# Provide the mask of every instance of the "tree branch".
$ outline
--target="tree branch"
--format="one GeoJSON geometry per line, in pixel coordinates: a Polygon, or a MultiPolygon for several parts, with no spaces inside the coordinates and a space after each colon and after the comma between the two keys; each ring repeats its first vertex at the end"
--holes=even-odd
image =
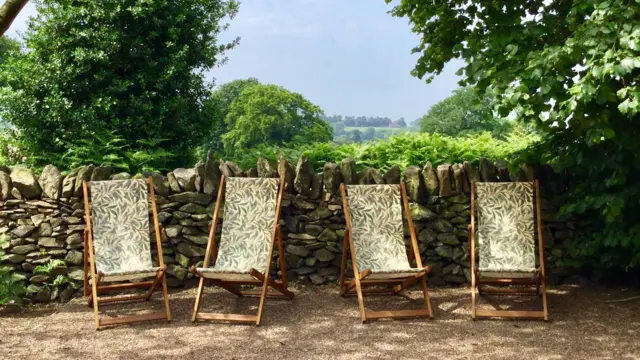
{"type": "Polygon", "coordinates": [[[24,6],[25,6],[28,0],[6,0],[0,8],[0,36],[3,36],[24,6]]]}

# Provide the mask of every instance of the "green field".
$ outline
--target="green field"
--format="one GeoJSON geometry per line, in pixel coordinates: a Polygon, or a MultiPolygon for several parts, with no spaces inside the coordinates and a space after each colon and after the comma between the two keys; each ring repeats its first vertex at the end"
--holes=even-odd
{"type": "MultiPolygon", "coordinates": [[[[373,127],[377,133],[378,132],[413,132],[417,131],[417,129],[408,127],[404,128],[399,128],[377,127],[373,127]]],[[[370,127],[344,127],[345,131],[351,131],[358,130],[362,132],[369,128],[370,127]]]]}

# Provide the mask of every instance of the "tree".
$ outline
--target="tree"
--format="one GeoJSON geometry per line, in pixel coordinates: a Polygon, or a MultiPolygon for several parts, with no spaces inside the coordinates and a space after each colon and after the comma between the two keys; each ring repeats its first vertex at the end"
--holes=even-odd
{"type": "Polygon", "coordinates": [[[407,127],[407,125],[405,119],[401,117],[393,123],[395,128],[403,128],[407,127]]]}
{"type": "Polygon", "coordinates": [[[370,140],[374,139],[375,135],[375,129],[371,127],[370,127],[366,129],[363,134],[362,137],[364,140],[370,140]]]}
{"type": "Polygon", "coordinates": [[[210,138],[207,142],[208,149],[221,154],[224,150],[222,141],[222,137],[228,130],[225,120],[231,105],[239,96],[246,87],[260,84],[257,78],[249,78],[247,79],[238,79],[222,85],[212,93],[211,97],[205,104],[211,117],[212,123],[212,130],[210,138]]]}
{"type": "Polygon", "coordinates": [[[345,127],[344,122],[340,121],[332,124],[333,128],[333,132],[335,136],[345,135],[345,127]]]}
{"type": "Polygon", "coordinates": [[[6,62],[7,62],[10,55],[15,52],[19,51],[20,47],[20,43],[13,39],[9,38],[5,36],[6,37],[0,37],[0,68],[6,62]]]}
{"type": "Polygon", "coordinates": [[[464,135],[472,133],[485,131],[492,132],[495,136],[499,136],[505,133],[508,127],[508,122],[499,120],[494,117],[491,111],[490,106],[491,99],[487,97],[478,98],[475,93],[473,88],[469,87],[456,89],[452,95],[445,99],[433,105],[426,114],[421,118],[419,123],[421,132],[438,133],[445,135],[453,136],[464,135]]]}
{"type": "MultiPolygon", "coordinates": [[[[9,57],[18,52],[20,48],[19,42],[10,38],[4,36],[0,38],[0,71],[2,71],[2,65],[8,61],[9,57]]],[[[6,84],[0,78],[0,88],[6,84]]]]}
{"type": "Polygon", "coordinates": [[[357,129],[352,131],[351,130],[352,140],[355,143],[361,143],[362,141],[362,134],[360,130],[357,129]]]}
{"type": "Polygon", "coordinates": [[[298,93],[291,92],[279,86],[267,84],[257,84],[244,88],[238,97],[232,102],[225,120],[228,132],[222,136],[225,152],[231,154],[260,144],[283,145],[290,143],[301,144],[332,141],[332,127],[325,121],[320,118],[322,111],[319,107],[311,103],[298,93]]]}
{"type": "Polygon", "coordinates": [[[15,19],[19,13],[29,0],[6,0],[0,8],[0,37],[4,35],[15,19]]]}
{"type": "Polygon", "coordinates": [[[115,132],[135,149],[139,142],[159,138],[166,139],[166,149],[176,153],[176,161],[184,165],[192,148],[203,141],[202,130],[210,124],[202,104],[209,96],[209,86],[205,83],[204,72],[222,61],[224,52],[234,47],[238,40],[221,45],[217,37],[226,27],[221,21],[228,16],[233,17],[238,10],[235,0],[193,0],[163,1],[128,0],[43,0],[38,4],[39,14],[30,22],[26,37],[27,51],[22,55],[10,58],[1,76],[8,84],[0,94],[0,116],[17,127],[29,153],[42,157],[48,154],[60,154],[84,139],[90,139],[94,133],[115,132]]]}
{"type": "Polygon", "coordinates": [[[496,110],[503,116],[510,114],[516,118],[536,124],[545,134],[542,144],[529,154],[528,159],[554,163],[571,177],[571,191],[565,211],[587,216],[597,231],[568,245],[566,265],[598,270],[619,269],[640,264],[640,204],[634,200],[640,191],[640,166],[635,160],[640,152],[640,131],[638,127],[640,103],[640,7],[637,2],[618,0],[568,1],[520,0],[507,2],[471,0],[461,5],[459,1],[426,2],[415,0],[402,0],[391,12],[396,16],[407,16],[421,40],[415,51],[421,54],[412,74],[431,81],[451,59],[458,58],[465,60],[461,85],[473,85],[481,92],[491,89],[496,110]]]}

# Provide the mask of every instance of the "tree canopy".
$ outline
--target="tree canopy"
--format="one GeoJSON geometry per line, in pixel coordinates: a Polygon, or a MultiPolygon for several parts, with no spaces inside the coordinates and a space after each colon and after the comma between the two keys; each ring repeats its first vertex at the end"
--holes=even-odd
{"type": "Polygon", "coordinates": [[[0,37],[0,67],[7,61],[11,53],[19,50],[20,46],[19,42],[15,40],[5,36],[0,37]]]}
{"type": "Polygon", "coordinates": [[[569,265],[594,267],[598,270],[619,269],[640,264],[640,204],[635,200],[640,190],[640,164],[635,160],[640,150],[638,122],[640,102],[640,6],[637,1],[609,0],[575,1],[519,0],[506,2],[473,0],[462,3],[456,0],[433,2],[414,0],[403,0],[391,11],[394,16],[408,17],[421,40],[414,50],[420,56],[412,73],[429,81],[443,70],[444,65],[452,59],[462,59],[467,63],[461,70],[461,85],[473,85],[481,92],[492,90],[495,108],[502,116],[509,115],[535,124],[546,133],[543,143],[529,154],[528,160],[551,161],[572,177],[571,197],[565,210],[588,216],[599,231],[587,239],[579,239],[567,249],[574,261],[569,265]]]}
{"type": "Polygon", "coordinates": [[[233,102],[242,92],[246,87],[259,84],[258,78],[249,78],[247,79],[240,79],[229,82],[222,85],[212,93],[211,97],[205,103],[211,117],[212,125],[212,130],[209,141],[207,141],[208,150],[212,150],[220,154],[224,150],[221,136],[228,132],[227,125],[225,121],[226,117],[233,102]]]}
{"type": "Polygon", "coordinates": [[[59,154],[95,133],[114,132],[134,149],[140,142],[155,139],[170,139],[162,145],[177,155],[175,160],[184,162],[191,148],[202,141],[202,129],[210,123],[202,105],[209,96],[209,87],[204,78],[204,72],[224,60],[224,53],[238,42],[220,43],[217,37],[226,27],[222,19],[236,15],[237,3],[233,0],[181,0],[177,1],[107,0],[74,1],[70,0],[44,0],[38,3],[39,14],[31,20],[25,37],[27,52],[10,58],[0,76],[7,84],[0,93],[0,116],[17,126],[26,151],[32,155],[59,154]]]}
{"type": "Polygon", "coordinates": [[[332,128],[328,123],[320,118],[322,110],[297,93],[289,91],[279,86],[268,84],[253,84],[244,88],[231,104],[225,119],[225,123],[229,131],[222,136],[225,152],[231,152],[240,151],[260,144],[279,145],[290,143],[298,144],[330,141],[332,137],[332,128]]]}
{"type": "Polygon", "coordinates": [[[491,132],[495,136],[500,136],[507,132],[510,124],[505,120],[496,119],[493,115],[490,108],[490,99],[487,97],[478,98],[475,93],[474,89],[470,87],[463,87],[455,90],[451,96],[433,105],[429,110],[419,121],[421,132],[438,133],[451,136],[456,136],[485,131],[491,132]]]}

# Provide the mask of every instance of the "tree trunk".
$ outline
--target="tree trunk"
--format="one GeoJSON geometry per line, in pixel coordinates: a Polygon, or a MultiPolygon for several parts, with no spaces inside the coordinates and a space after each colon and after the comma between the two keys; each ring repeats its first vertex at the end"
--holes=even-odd
{"type": "Polygon", "coordinates": [[[3,36],[10,26],[18,14],[26,4],[29,0],[6,0],[0,8],[0,36],[3,36]]]}

